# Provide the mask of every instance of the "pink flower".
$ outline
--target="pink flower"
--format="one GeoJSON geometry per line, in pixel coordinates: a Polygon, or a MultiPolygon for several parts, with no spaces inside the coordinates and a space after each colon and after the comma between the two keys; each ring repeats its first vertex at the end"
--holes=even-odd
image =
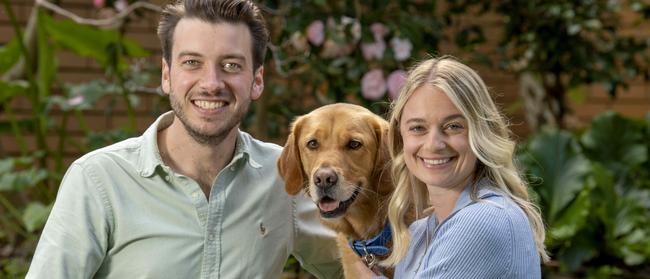
{"type": "Polygon", "coordinates": [[[389,31],[387,27],[381,23],[373,23],[370,27],[370,29],[376,41],[378,41],[383,40],[383,39],[388,32],[389,31]]]}
{"type": "Polygon", "coordinates": [[[311,42],[314,46],[319,46],[324,42],[325,38],[325,34],[324,23],[320,20],[314,20],[307,28],[307,37],[310,43],[311,42]]]}
{"type": "Polygon", "coordinates": [[[401,70],[396,70],[389,74],[389,75],[387,79],[387,85],[390,99],[395,100],[399,97],[400,91],[406,81],[406,79],[407,75],[405,71],[401,70]]]}
{"type": "Polygon", "coordinates": [[[94,7],[100,9],[98,8],[103,8],[105,4],[105,0],[93,0],[93,5],[94,7]]]}
{"type": "Polygon", "coordinates": [[[363,97],[369,100],[379,100],[385,95],[386,91],[386,82],[384,78],[383,71],[380,69],[375,69],[370,71],[363,75],[361,82],[362,92],[363,97]]]}
{"type": "Polygon", "coordinates": [[[362,54],[365,60],[368,61],[375,59],[380,60],[382,59],[385,51],[386,45],[384,41],[383,40],[379,40],[372,43],[362,43],[361,46],[362,54]]]}
{"type": "Polygon", "coordinates": [[[407,39],[402,39],[395,37],[394,37],[390,40],[390,44],[393,50],[395,57],[396,61],[403,61],[411,57],[412,43],[407,39]]]}

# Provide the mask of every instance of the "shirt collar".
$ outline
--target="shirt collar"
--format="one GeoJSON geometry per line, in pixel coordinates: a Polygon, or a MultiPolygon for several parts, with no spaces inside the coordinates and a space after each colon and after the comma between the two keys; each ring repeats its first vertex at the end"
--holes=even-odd
{"type": "Polygon", "coordinates": [[[483,178],[478,181],[474,187],[470,184],[466,186],[456,202],[454,209],[451,214],[453,214],[465,207],[471,205],[477,201],[472,200],[472,191],[476,191],[476,197],[480,200],[485,199],[492,196],[502,196],[502,193],[496,188],[493,185],[487,178],[483,178]]]}
{"type": "MultiPolygon", "coordinates": [[[[159,131],[170,126],[174,119],[174,114],[172,110],[163,114],[143,133],[142,140],[142,144],[139,159],[137,166],[139,173],[144,177],[148,177],[152,175],[158,166],[165,166],[162,160],[157,142],[157,136],[159,131]]],[[[236,142],[235,151],[232,162],[235,162],[242,159],[248,162],[251,167],[256,168],[261,168],[261,165],[251,157],[250,135],[242,131],[238,131],[238,137],[236,142]]]]}

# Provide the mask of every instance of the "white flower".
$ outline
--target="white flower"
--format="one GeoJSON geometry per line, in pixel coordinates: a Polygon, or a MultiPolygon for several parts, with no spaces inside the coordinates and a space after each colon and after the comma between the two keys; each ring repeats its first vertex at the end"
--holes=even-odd
{"type": "Polygon", "coordinates": [[[368,61],[375,59],[380,60],[383,58],[386,46],[385,42],[382,40],[378,41],[377,41],[370,43],[362,43],[361,46],[362,54],[365,60],[368,61]]]}
{"type": "Polygon", "coordinates": [[[386,83],[382,69],[373,69],[368,72],[363,76],[361,81],[362,91],[362,96],[369,100],[379,100],[385,95],[386,91],[386,83]]]}
{"type": "Polygon", "coordinates": [[[413,47],[411,42],[407,39],[401,39],[397,37],[393,37],[390,41],[390,44],[393,50],[395,58],[398,61],[403,61],[411,57],[411,51],[413,47]]]}
{"type": "Polygon", "coordinates": [[[67,100],[67,104],[70,106],[76,106],[81,105],[84,101],[84,97],[81,95],[77,95],[67,100]]]}

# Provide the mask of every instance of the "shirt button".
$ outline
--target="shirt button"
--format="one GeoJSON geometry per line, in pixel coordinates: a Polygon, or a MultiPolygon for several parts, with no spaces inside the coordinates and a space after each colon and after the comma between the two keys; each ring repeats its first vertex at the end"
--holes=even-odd
{"type": "Polygon", "coordinates": [[[230,169],[230,171],[235,171],[235,167],[233,166],[231,166],[230,169]]]}
{"type": "Polygon", "coordinates": [[[200,194],[199,192],[195,192],[192,194],[193,198],[198,198],[200,194]]]}
{"type": "Polygon", "coordinates": [[[259,227],[261,235],[263,235],[263,237],[266,233],[266,228],[263,223],[260,223],[260,227],[259,227]]]}

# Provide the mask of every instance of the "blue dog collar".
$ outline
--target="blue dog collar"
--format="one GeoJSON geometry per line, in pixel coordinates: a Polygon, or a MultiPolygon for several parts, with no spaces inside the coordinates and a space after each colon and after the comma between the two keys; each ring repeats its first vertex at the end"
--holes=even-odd
{"type": "Polygon", "coordinates": [[[382,256],[386,255],[391,251],[385,245],[391,240],[392,236],[390,225],[386,223],[382,231],[376,236],[370,239],[366,240],[350,240],[349,243],[350,248],[354,251],[361,257],[365,257],[370,254],[378,256],[382,256]]]}

